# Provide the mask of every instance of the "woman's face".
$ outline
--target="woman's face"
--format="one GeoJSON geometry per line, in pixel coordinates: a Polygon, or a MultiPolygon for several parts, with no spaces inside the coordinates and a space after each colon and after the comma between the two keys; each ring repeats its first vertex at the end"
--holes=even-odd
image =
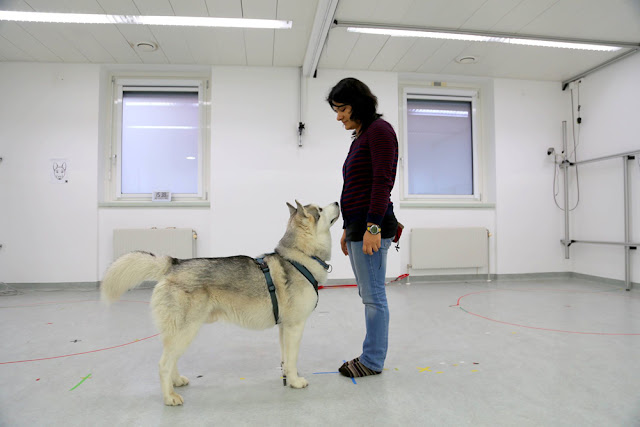
{"type": "Polygon", "coordinates": [[[352,130],[359,131],[361,125],[361,121],[355,121],[351,119],[352,108],[351,105],[345,104],[336,103],[332,103],[332,107],[334,111],[337,115],[336,119],[341,122],[342,122],[346,130],[352,130]]]}

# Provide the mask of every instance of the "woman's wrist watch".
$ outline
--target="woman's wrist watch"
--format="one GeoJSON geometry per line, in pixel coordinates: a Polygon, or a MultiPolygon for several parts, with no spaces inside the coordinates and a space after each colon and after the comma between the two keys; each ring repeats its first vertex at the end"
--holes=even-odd
{"type": "Polygon", "coordinates": [[[375,224],[373,224],[367,227],[367,231],[373,235],[376,235],[380,233],[381,232],[381,228],[377,225],[375,224]]]}

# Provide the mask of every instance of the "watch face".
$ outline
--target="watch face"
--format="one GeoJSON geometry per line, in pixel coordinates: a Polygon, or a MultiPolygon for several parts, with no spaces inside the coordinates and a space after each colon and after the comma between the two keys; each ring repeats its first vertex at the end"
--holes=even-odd
{"type": "Polygon", "coordinates": [[[369,232],[374,235],[379,233],[380,232],[380,228],[376,225],[372,225],[368,227],[369,232]]]}

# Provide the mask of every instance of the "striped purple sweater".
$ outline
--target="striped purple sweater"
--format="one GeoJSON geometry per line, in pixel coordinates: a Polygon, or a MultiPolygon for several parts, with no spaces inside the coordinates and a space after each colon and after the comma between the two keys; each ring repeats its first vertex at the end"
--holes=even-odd
{"type": "Polygon", "coordinates": [[[387,211],[391,207],[390,194],[395,182],[398,158],[398,141],[393,127],[383,119],[377,119],[357,138],[352,142],[348,155],[343,166],[343,175],[344,183],[341,198],[341,207],[345,228],[350,224],[357,221],[366,221],[380,225],[387,211]]]}

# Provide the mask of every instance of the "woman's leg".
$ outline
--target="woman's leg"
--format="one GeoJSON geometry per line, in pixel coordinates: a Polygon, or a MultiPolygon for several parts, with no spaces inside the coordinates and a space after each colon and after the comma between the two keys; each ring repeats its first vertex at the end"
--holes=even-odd
{"type": "Polygon", "coordinates": [[[385,282],[386,276],[386,262],[388,250],[392,239],[382,239],[381,249],[371,255],[367,255],[362,252],[362,242],[348,242],[349,255],[357,282],[359,293],[365,306],[366,335],[363,344],[363,351],[359,359],[361,363],[372,371],[379,372],[383,370],[388,344],[389,311],[386,296],[385,282]]]}

